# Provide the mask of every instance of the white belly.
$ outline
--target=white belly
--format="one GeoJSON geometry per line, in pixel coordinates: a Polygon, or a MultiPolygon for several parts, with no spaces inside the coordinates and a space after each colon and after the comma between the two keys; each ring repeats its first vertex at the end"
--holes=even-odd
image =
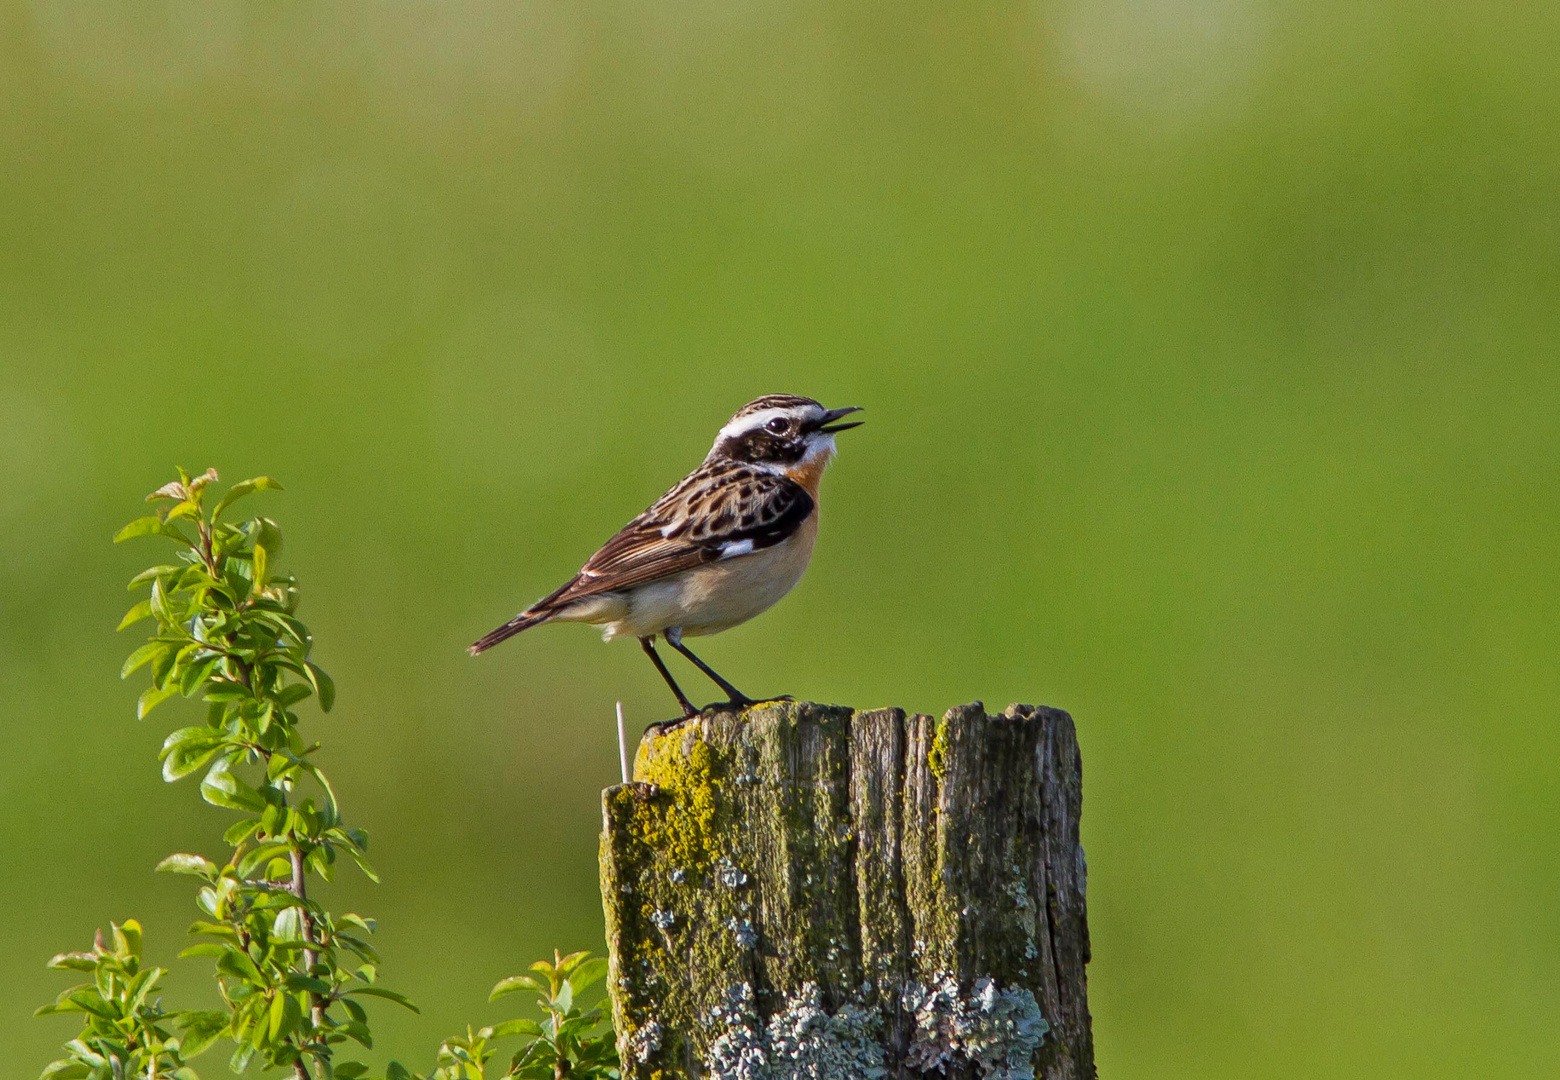
{"type": "Polygon", "coordinates": [[[597,617],[580,619],[605,625],[604,638],[626,635],[645,637],[678,627],[686,637],[717,633],[746,621],[771,607],[797,584],[809,563],[818,529],[816,512],[797,532],[780,544],[746,555],[704,566],[618,594],[620,601],[602,605],[597,617]]]}

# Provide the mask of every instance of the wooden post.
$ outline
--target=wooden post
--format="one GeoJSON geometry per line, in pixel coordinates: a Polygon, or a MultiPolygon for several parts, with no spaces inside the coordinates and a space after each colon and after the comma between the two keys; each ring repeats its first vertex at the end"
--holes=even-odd
{"type": "Polygon", "coordinates": [[[950,710],[941,720],[891,709],[860,712],[812,703],[773,702],[650,728],[640,743],[632,782],[605,791],[601,870],[611,966],[609,987],[626,1079],[839,1080],[940,1076],[950,1080],[1087,1080],[1095,1075],[1085,975],[1089,952],[1085,905],[1086,871],[1080,840],[1081,765],[1073,724],[1066,712],[1020,705],[990,716],[979,703],[950,710]]]}

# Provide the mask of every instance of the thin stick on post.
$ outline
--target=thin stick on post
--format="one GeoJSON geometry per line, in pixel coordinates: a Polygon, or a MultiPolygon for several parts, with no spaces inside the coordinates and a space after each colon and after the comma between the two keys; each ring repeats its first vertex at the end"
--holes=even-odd
{"type": "Polygon", "coordinates": [[[627,784],[631,779],[631,765],[627,745],[624,715],[622,701],[617,701],[616,706],[616,712],[617,732],[622,783],[627,784]]]}

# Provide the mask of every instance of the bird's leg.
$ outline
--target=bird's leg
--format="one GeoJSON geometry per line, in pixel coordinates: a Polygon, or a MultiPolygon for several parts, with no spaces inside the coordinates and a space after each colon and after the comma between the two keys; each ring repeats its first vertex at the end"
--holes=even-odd
{"type": "Polygon", "coordinates": [[[754,700],[743,694],[688,649],[681,641],[681,634],[662,634],[670,645],[687,658],[709,677],[728,695],[730,705],[741,706],[755,704],[754,700]]]}
{"type": "Polygon", "coordinates": [[[683,710],[684,719],[698,715],[699,711],[688,699],[677,684],[654,648],[652,638],[647,636],[638,639],[644,651],[650,658],[660,674],[674,694],[683,710]]]}

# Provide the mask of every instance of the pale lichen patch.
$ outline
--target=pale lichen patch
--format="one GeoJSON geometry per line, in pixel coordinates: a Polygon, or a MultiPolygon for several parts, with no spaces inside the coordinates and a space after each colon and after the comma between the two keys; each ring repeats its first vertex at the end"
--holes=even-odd
{"type": "Polygon", "coordinates": [[[709,1080],[877,1080],[887,1075],[884,1051],[879,1042],[882,1020],[877,1009],[849,1002],[832,1014],[826,1010],[821,987],[809,981],[794,995],[788,995],[764,1025],[757,1016],[752,988],[746,982],[728,990],[724,1004],[711,1010],[709,1021],[723,1031],[712,1045],[705,1064],[709,1080]]]}
{"type": "Polygon", "coordinates": [[[961,995],[958,979],[948,972],[936,973],[930,986],[914,981],[902,994],[902,1007],[915,1018],[915,1030],[906,1060],[911,1066],[927,1071],[947,1072],[948,1067],[966,1061],[978,1067],[986,1080],[1035,1080],[1034,1056],[1049,1029],[1032,992],[1026,988],[1000,989],[989,976],[975,979],[970,995],[961,995]]]}

